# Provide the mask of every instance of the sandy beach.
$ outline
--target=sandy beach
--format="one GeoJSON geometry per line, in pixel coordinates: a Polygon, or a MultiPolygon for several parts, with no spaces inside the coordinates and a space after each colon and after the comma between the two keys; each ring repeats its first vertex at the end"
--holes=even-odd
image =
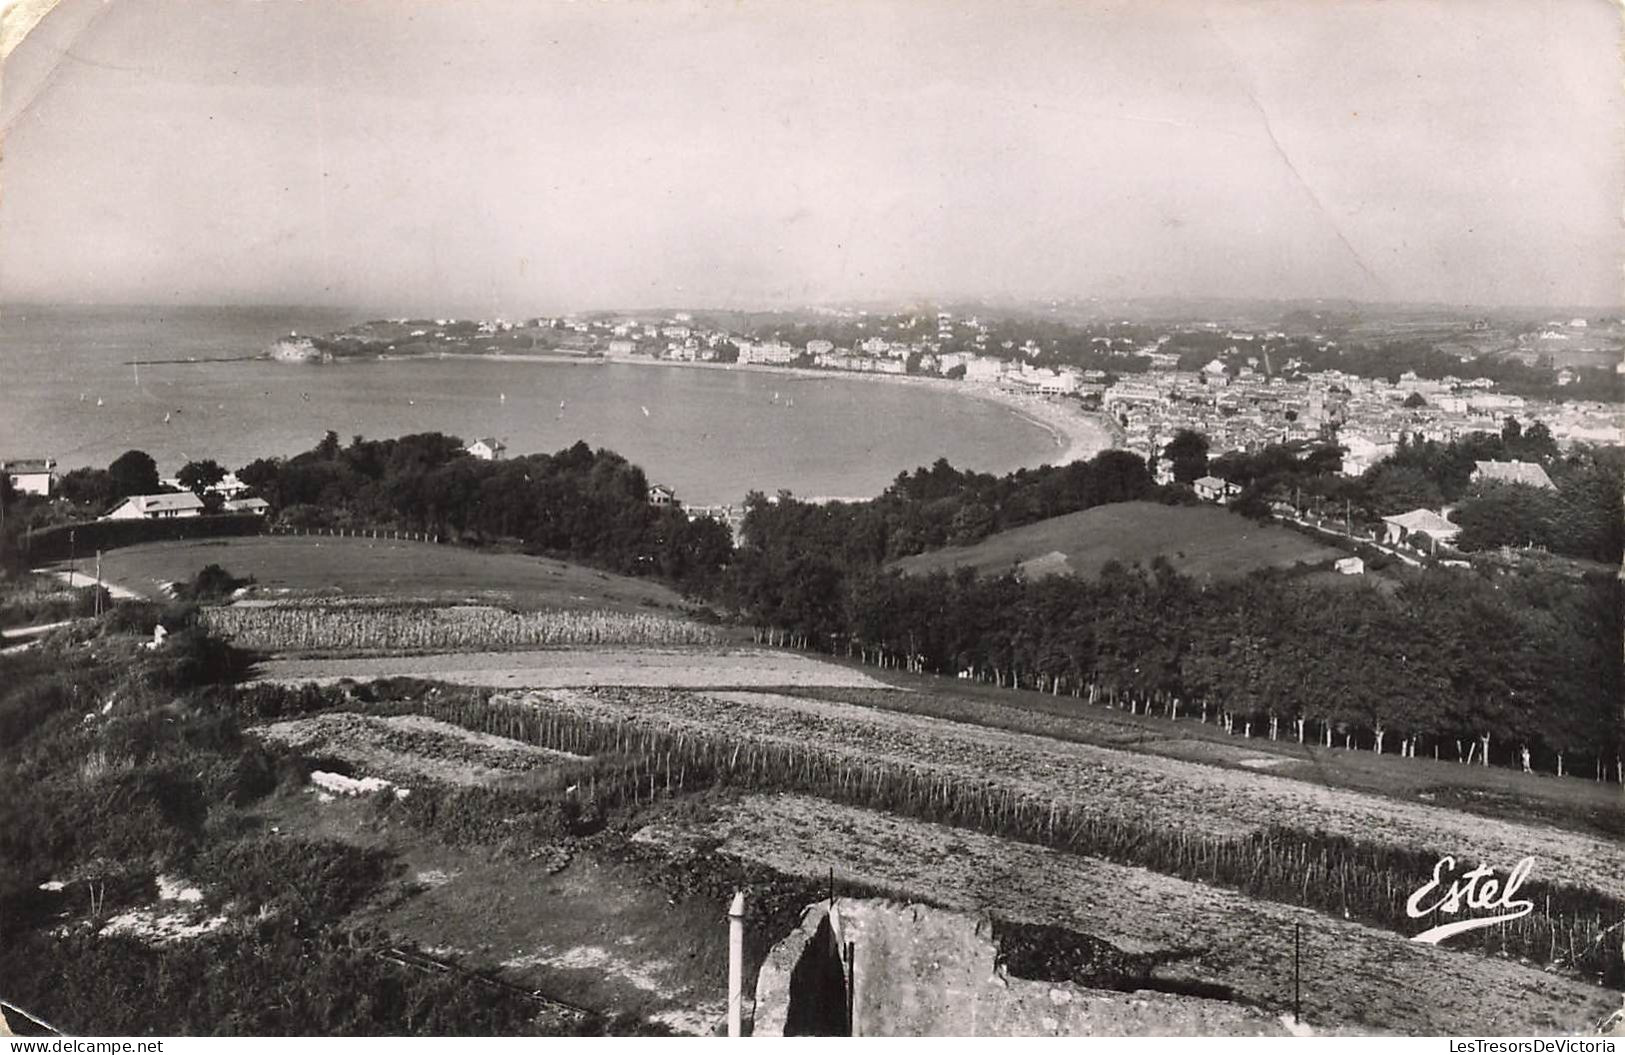
{"type": "Polygon", "coordinates": [[[1090,458],[1117,445],[1109,423],[1100,414],[1084,411],[1075,400],[932,376],[879,374],[763,365],[662,360],[644,356],[598,357],[521,354],[440,353],[438,357],[501,362],[533,362],[554,364],[573,361],[583,365],[612,364],[681,369],[754,372],[801,379],[894,384],[930,389],[943,393],[971,397],[994,403],[1047,430],[1054,439],[1057,455],[1041,459],[1037,464],[1063,465],[1090,458]]]}

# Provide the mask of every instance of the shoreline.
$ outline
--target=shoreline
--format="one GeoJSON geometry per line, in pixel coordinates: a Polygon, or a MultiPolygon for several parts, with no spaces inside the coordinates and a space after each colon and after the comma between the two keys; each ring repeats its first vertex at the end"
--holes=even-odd
{"type": "MultiPolygon", "coordinates": [[[[1038,395],[933,376],[882,374],[749,364],[675,361],[641,357],[583,357],[529,354],[499,355],[460,352],[421,357],[432,358],[590,365],[613,365],[770,374],[804,380],[824,380],[900,384],[979,399],[999,406],[1017,417],[1048,432],[1058,453],[1054,459],[1045,458],[1025,467],[1036,468],[1041,465],[1060,466],[1087,459],[1117,446],[1115,436],[1101,413],[1085,411],[1061,397],[1038,395]]],[[[417,356],[389,361],[409,361],[417,356]]]]}

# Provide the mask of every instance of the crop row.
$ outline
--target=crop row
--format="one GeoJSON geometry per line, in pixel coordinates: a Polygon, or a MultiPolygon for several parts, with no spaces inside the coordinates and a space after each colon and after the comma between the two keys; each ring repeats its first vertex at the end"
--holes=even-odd
{"type": "MultiPolygon", "coordinates": [[[[832,737],[763,736],[738,724],[654,721],[665,699],[691,695],[651,692],[625,695],[619,705],[606,699],[620,694],[600,692],[421,701],[413,709],[470,728],[576,754],[610,754],[643,759],[621,773],[612,787],[585,786],[584,794],[611,804],[719,784],[815,794],[832,800],[967,828],[1214,884],[1275,901],[1308,906],[1405,933],[1424,928],[1404,910],[1408,893],[1430,877],[1437,854],[1425,848],[1395,846],[1277,823],[1241,834],[1203,830],[1202,825],[1167,825],[1158,812],[1103,811],[1080,799],[1045,793],[1032,784],[1006,779],[999,769],[973,770],[864,751],[832,737]]],[[[1457,940],[1486,951],[1557,964],[1613,985],[1625,980],[1617,933],[1625,924],[1625,902],[1596,891],[1547,882],[1529,882],[1522,892],[1537,904],[1534,913],[1506,925],[1457,940]]],[[[1200,801],[1184,806],[1200,822],[1200,801]]]]}
{"type": "Polygon", "coordinates": [[[493,607],[330,607],[323,605],[276,605],[252,607],[235,606],[206,609],[201,618],[211,633],[227,637],[239,647],[269,651],[442,650],[601,645],[706,645],[719,643],[720,636],[715,628],[660,614],[598,610],[513,612],[493,607]]]}
{"type": "Polygon", "coordinates": [[[1400,848],[1435,849],[1505,870],[1527,855],[1537,858],[1537,875],[1625,899],[1625,848],[1576,833],[1469,815],[1447,808],[1380,797],[1259,772],[1230,769],[829,700],[751,692],[681,692],[641,689],[603,689],[541,705],[634,720],[679,731],[726,729],[732,739],[819,745],[864,759],[902,766],[927,765],[948,779],[994,782],[1045,802],[1058,802],[1100,818],[1150,823],[1169,831],[1240,837],[1280,824],[1400,848]]]}

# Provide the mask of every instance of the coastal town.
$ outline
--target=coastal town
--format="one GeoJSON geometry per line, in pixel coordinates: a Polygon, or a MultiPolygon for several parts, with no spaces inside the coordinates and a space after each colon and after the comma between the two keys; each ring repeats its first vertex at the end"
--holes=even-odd
{"type": "MultiPolygon", "coordinates": [[[[1622,322],[1606,317],[1491,322],[1445,314],[1419,325],[1402,312],[1387,312],[1363,330],[1336,315],[1273,307],[1275,323],[1244,328],[1233,309],[1229,321],[1087,317],[1053,306],[999,311],[808,309],[743,316],[703,310],[540,317],[523,320],[396,319],[370,322],[318,338],[291,334],[274,345],[271,357],[288,362],[373,362],[383,369],[394,359],[469,357],[788,373],[798,378],[920,386],[990,401],[1048,430],[1055,443],[1044,464],[1068,466],[1113,448],[1139,456],[1155,484],[1184,486],[1200,500],[1226,506],[1239,500],[1255,475],[1227,476],[1225,466],[1279,448],[1299,459],[1335,455],[1334,476],[1358,484],[1408,443],[1450,445],[1500,435],[1509,421],[1551,439],[1552,451],[1621,445],[1622,322]],[[1176,440],[1195,435],[1205,444],[1200,472],[1180,472],[1176,440]]],[[[120,504],[102,503],[101,519],[173,519],[220,513],[265,516],[274,511],[265,496],[224,468],[182,465],[156,486],[123,490],[120,504]]],[[[1433,547],[1458,533],[1442,503],[1421,500],[1400,510],[1373,500],[1356,519],[1344,508],[1334,524],[1323,524],[1324,494],[1303,528],[1356,538],[1406,560],[1439,557],[1433,547]]],[[[721,522],[739,544],[746,513],[745,495],[717,504],[694,502],[658,480],[649,481],[649,505],[721,522]]],[[[4,465],[13,490],[51,498],[58,475],[50,452],[24,451],[4,465]]],[[[1277,482],[1265,502],[1273,516],[1299,522],[1309,513],[1301,489],[1289,501],[1277,482]]],[[[463,448],[474,459],[499,462],[509,455],[504,438],[478,435],[463,448]]],[[[803,502],[864,501],[868,498],[799,496],[803,502]]]]}
{"type": "Polygon", "coordinates": [[[721,320],[713,312],[677,311],[647,317],[615,314],[506,320],[402,319],[373,322],[324,338],[289,337],[272,354],[294,360],[425,355],[566,356],[605,361],[805,371],[880,380],[949,381],[967,393],[1001,400],[1052,429],[1068,461],[1095,453],[1103,442],[1076,424],[1083,411],[1111,433],[1110,444],[1144,455],[1163,483],[1172,477],[1163,449],[1180,429],[1204,434],[1214,455],[1294,442],[1334,442],[1345,449],[1343,472],[1356,477],[1392,453],[1401,439],[1447,442],[1479,432],[1498,432],[1507,417],[1545,426],[1560,445],[1622,443],[1620,393],[1625,380],[1625,330],[1618,319],[1521,320],[1515,325],[1454,318],[1429,333],[1384,332],[1366,344],[1405,342],[1411,355],[1388,356],[1380,372],[1357,360],[1340,366],[1350,339],[1304,326],[1244,330],[1209,320],[1150,324],[1116,320],[1060,323],[1012,314],[821,309],[800,317],[721,320]]]}

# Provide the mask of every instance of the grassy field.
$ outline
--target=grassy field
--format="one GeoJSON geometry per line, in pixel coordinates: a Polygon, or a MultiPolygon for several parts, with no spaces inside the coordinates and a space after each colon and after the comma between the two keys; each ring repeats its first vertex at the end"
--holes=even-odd
{"type": "MultiPolygon", "coordinates": [[[[207,564],[219,564],[238,577],[252,577],[262,595],[312,598],[354,596],[478,602],[522,609],[600,609],[616,611],[684,608],[684,602],[673,590],[649,581],[619,576],[555,560],[510,553],[485,552],[449,545],[357,538],[263,536],[153,543],[106,552],[101,560],[104,580],[119,583],[149,597],[161,597],[163,584],[189,580],[207,564]]],[[[80,571],[92,569],[94,560],[80,559],[80,571]]]]}
{"type": "Polygon", "coordinates": [[[1342,552],[1285,528],[1257,523],[1215,506],[1180,507],[1144,502],[1128,502],[1101,506],[994,534],[973,546],[934,551],[902,559],[895,566],[911,574],[970,567],[982,572],[1001,573],[1021,568],[1029,577],[1057,574],[1094,577],[1108,561],[1147,565],[1159,555],[1182,573],[1195,577],[1238,576],[1263,567],[1289,567],[1301,562],[1320,563],[1343,556],[1342,552]]]}

